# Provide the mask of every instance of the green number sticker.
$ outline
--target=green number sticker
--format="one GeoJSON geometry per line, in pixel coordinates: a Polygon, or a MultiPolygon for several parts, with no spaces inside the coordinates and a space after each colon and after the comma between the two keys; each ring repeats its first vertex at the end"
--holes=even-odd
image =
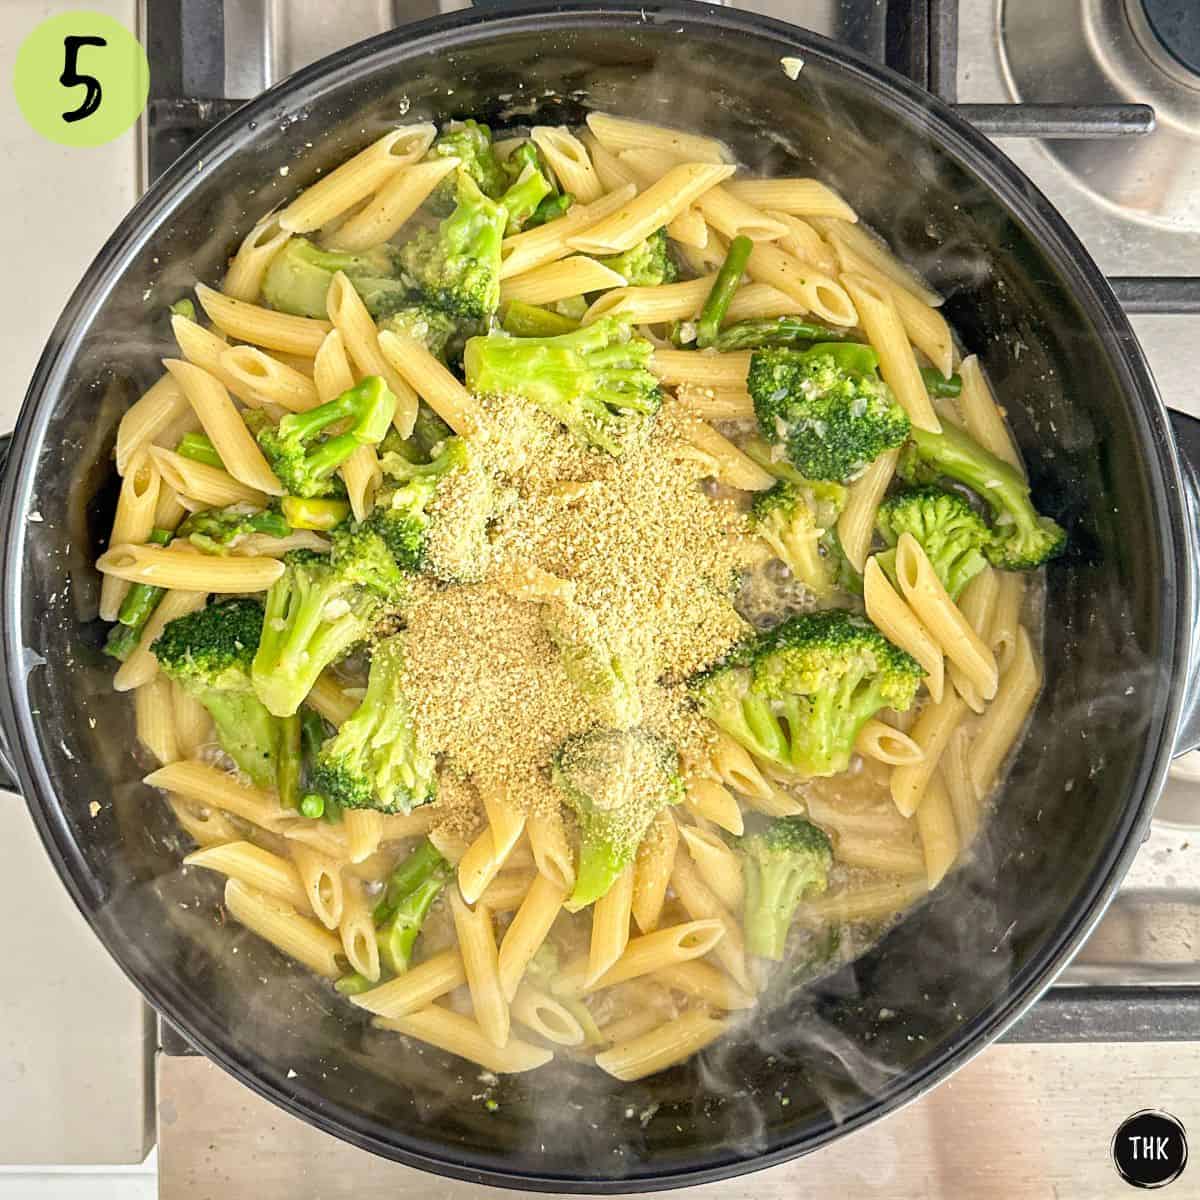
{"type": "Polygon", "coordinates": [[[51,141],[70,146],[96,146],[111,141],[131,127],[145,106],[149,85],[149,68],[144,50],[136,38],[116,20],[102,13],[75,11],[50,18],[36,27],[26,38],[18,51],[13,81],[16,99],[26,120],[35,131],[51,141]]]}

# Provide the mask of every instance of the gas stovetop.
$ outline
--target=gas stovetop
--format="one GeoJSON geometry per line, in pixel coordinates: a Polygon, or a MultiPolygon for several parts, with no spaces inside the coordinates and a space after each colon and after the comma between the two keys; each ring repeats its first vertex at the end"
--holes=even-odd
{"type": "MultiPolygon", "coordinates": [[[[940,95],[1002,147],[1062,211],[1111,281],[1145,347],[1167,404],[1200,417],[1200,397],[1194,396],[1195,351],[1200,335],[1200,24],[1181,0],[749,0],[731,5],[802,25],[874,57],[940,95]]],[[[1125,1193],[1108,1160],[1108,1140],[1123,1116],[1148,1105],[1187,1113],[1197,1094],[1175,1042],[1200,1042],[1200,767],[1181,760],[1163,797],[1150,834],[1103,922],[1054,986],[1005,1039],[924,1100],[807,1160],[717,1187],[691,1189],[688,1197],[791,1196],[814,1169],[846,1194],[1095,1197],[1125,1193]]],[[[301,66],[350,43],[402,24],[470,6],[464,0],[146,0],[145,31],[153,78],[142,169],[151,180],[216,120],[301,66]]],[[[164,1029],[158,1068],[161,1195],[172,1199],[213,1195],[219,1180],[235,1182],[234,1195],[280,1196],[457,1197],[512,1194],[444,1181],[371,1158],[273,1109],[199,1057],[172,1031],[164,1029]]]]}

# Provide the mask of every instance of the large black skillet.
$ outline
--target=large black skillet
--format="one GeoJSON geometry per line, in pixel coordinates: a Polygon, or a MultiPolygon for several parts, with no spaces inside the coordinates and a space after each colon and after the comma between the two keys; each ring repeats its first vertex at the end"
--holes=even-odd
{"type": "Polygon", "coordinates": [[[1183,704],[1194,621],[1194,550],[1187,496],[1196,494],[1139,347],[1104,280],[1053,208],[1003,155],[943,106],[908,82],[823,39],[770,20],[698,4],[532,4],[491,17],[474,11],[400,30],[335,54],[243,107],[192,149],[143,197],[91,266],[56,327],[29,388],[3,481],[2,725],[13,775],[65,884],[101,939],[146,997],[208,1055],[257,1091],[316,1125],[373,1151],[436,1172],[534,1190],[645,1191],[731,1175],[809,1151],[919,1095],[996,1037],[1042,992],[1098,918],[1142,838],[1172,753],[1199,740],[1183,704]],[[577,121],[592,107],[721,133],[758,172],[816,174],[835,186],[949,297],[945,311],[968,347],[980,353],[1022,445],[1040,503],[1070,529],[1071,552],[1050,570],[1046,620],[1046,686],[1030,733],[978,853],[869,954],[688,1065],[628,1087],[566,1065],[489,1085],[461,1061],[373,1032],[315,980],[218,915],[216,881],[178,866],[182,837],[163,802],[140,783],[130,704],[110,694],[93,567],[111,520],[114,487],[109,453],[118,416],[172,348],[165,309],[197,279],[212,281],[255,218],[397,121],[483,114],[498,124],[577,121]],[[795,81],[780,66],[785,55],[804,59],[795,81]]]}

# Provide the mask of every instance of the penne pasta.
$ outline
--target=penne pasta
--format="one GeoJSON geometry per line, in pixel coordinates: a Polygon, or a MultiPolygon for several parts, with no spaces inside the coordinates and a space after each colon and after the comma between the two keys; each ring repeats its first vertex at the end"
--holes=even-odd
{"type": "Polygon", "coordinates": [[[717,781],[694,776],[685,778],[685,805],[694,814],[737,836],[741,836],[744,830],[744,822],[740,808],[735,797],[717,781]]]}
{"type": "Polygon", "coordinates": [[[575,882],[575,869],[573,857],[561,818],[542,815],[529,815],[526,820],[526,829],[535,864],[539,873],[564,893],[570,892],[575,882]]]}
{"type": "Polygon", "coordinates": [[[755,415],[752,396],[744,390],[701,388],[684,385],[678,388],[676,394],[679,401],[688,411],[705,420],[753,420],[755,415]]]}
{"type": "Polygon", "coordinates": [[[168,359],[163,363],[183,390],[228,473],[244,485],[267,495],[278,496],[283,494],[284,489],[270,467],[223,385],[214,377],[195,365],[182,360],[168,359]]]}
{"type": "Polygon", "coordinates": [[[161,433],[191,412],[190,405],[172,376],[164,374],[126,411],[118,427],[115,450],[116,470],[122,476],[126,475],[135,459],[145,447],[155,442],[161,433]]]}
{"type": "Polygon", "coordinates": [[[589,204],[600,198],[604,190],[585,145],[565,127],[535,126],[530,133],[530,139],[541,152],[563,191],[574,195],[578,203],[589,204]]]}
{"type": "Polygon", "coordinates": [[[568,256],[572,252],[567,240],[572,236],[602,223],[629,203],[636,194],[636,186],[631,183],[624,187],[610,192],[591,204],[573,206],[565,215],[554,221],[506,238],[502,244],[502,262],[500,275],[501,281],[568,256]]]}
{"type": "Polygon", "coordinates": [[[315,230],[346,213],[358,203],[377,190],[399,170],[423,157],[436,135],[436,127],[427,123],[396,128],[376,141],[307,188],[279,214],[280,228],[292,233],[305,233],[315,230]]]}
{"type": "Polygon", "coordinates": [[[1018,625],[1015,650],[1012,660],[1001,676],[999,688],[993,701],[981,719],[970,747],[970,767],[976,794],[983,799],[989,795],[1003,762],[1017,741],[1041,689],[1041,671],[1027,631],[1018,625]]]}
{"type": "Polygon", "coordinates": [[[380,1019],[380,1026],[406,1035],[463,1058],[497,1074],[521,1073],[545,1065],[553,1056],[552,1051],[510,1037],[503,1049],[495,1046],[475,1021],[435,1004],[400,1017],[380,1019]]]}
{"type": "Polygon", "coordinates": [[[491,912],[483,904],[470,909],[455,887],[448,890],[450,904],[475,1018],[486,1038],[496,1047],[503,1047],[509,1039],[510,1027],[509,1005],[500,983],[498,957],[491,912]]]}
{"type": "Polygon", "coordinates": [[[117,671],[113,679],[113,689],[119,692],[138,688],[154,677],[158,670],[158,664],[150,648],[160,635],[167,623],[203,607],[207,599],[207,591],[167,591],[145,624],[137,646],[117,671]]]}
{"type": "Polygon", "coordinates": [[[938,885],[957,857],[959,848],[955,817],[950,798],[941,774],[937,773],[931,778],[915,814],[917,827],[921,843],[928,885],[931,890],[938,885]]]}
{"type": "Polygon", "coordinates": [[[275,833],[291,815],[279,805],[277,798],[272,794],[239,782],[234,776],[220,769],[196,761],[176,761],[146,776],[144,782],[148,786],[162,789],[187,802],[214,807],[275,833]]]}
{"type": "Polygon", "coordinates": [[[920,373],[915,356],[890,293],[864,275],[844,272],[839,278],[852,299],[867,338],[879,357],[879,372],[916,428],[935,433],[940,432],[941,426],[920,373]]]}
{"type": "Polygon", "coordinates": [[[981,799],[975,786],[970,763],[970,730],[963,725],[951,735],[939,765],[939,774],[948,794],[954,815],[960,849],[965,849],[974,839],[981,823],[982,809],[981,799]]]}
{"type": "Polygon", "coordinates": [[[182,498],[188,499],[200,506],[222,507],[240,503],[266,507],[268,500],[266,493],[241,482],[224,470],[190,459],[158,446],[151,446],[148,452],[164,481],[182,498]]]}
{"type": "Polygon", "coordinates": [[[684,1060],[719,1038],[727,1030],[727,1022],[710,1016],[703,1012],[686,1012],[676,1020],[665,1023],[634,1039],[614,1046],[596,1056],[596,1065],[615,1078],[627,1082],[646,1077],[684,1060]]]}
{"type": "Polygon", "coordinates": [[[846,504],[837,522],[838,538],[844,553],[854,568],[861,573],[865,570],[876,523],[876,515],[881,501],[894,474],[899,452],[893,449],[881,455],[848,487],[846,504]]]}
{"type": "Polygon", "coordinates": [[[580,138],[586,149],[602,188],[606,192],[614,192],[630,184],[637,185],[637,177],[627,164],[621,161],[617,155],[600,144],[589,129],[581,134],[580,138]]]}
{"type": "Polygon", "coordinates": [[[693,921],[720,921],[726,931],[713,948],[714,956],[724,969],[745,992],[755,991],[748,972],[745,945],[740,925],[732,914],[723,906],[700,876],[690,857],[681,850],[677,853],[671,880],[677,899],[693,921]]]}
{"type": "Polygon", "coordinates": [[[631,324],[655,324],[698,317],[716,278],[715,274],[709,274],[693,280],[657,286],[629,287],[618,286],[599,297],[591,304],[583,316],[582,323],[587,325],[603,316],[610,316],[631,324]]]}
{"type": "Polygon", "coordinates": [[[360,880],[353,877],[343,879],[343,905],[338,931],[345,956],[352,970],[372,982],[378,982],[381,972],[380,955],[372,913],[360,880]]]}
{"type": "Polygon", "coordinates": [[[682,436],[698,451],[707,469],[721,482],[730,487],[748,491],[764,491],[774,486],[776,479],[723,435],[678,403],[670,405],[682,436]]]}
{"type": "Polygon", "coordinates": [[[574,255],[539,267],[502,281],[500,297],[502,305],[516,301],[538,305],[548,305],[558,301],[601,290],[625,287],[626,279],[615,271],[594,259],[581,255],[574,255]]]}
{"type": "Polygon", "coordinates": [[[631,863],[616,878],[606,893],[595,902],[592,912],[591,941],[582,979],[585,985],[593,983],[605,974],[624,953],[629,941],[633,891],[634,867],[631,863]]]}
{"type": "Polygon", "coordinates": [[[958,404],[967,433],[978,443],[997,457],[1024,473],[1024,469],[1014,442],[984,376],[977,357],[972,354],[964,359],[959,367],[962,383],[958,404]]]}
{"type": "Polygon", "coordinates": [[[703,351],[656,350],[650,368],[663,384],[670,386],[686,385],[722,389],[740,390],[746,387],[750,363],[750,352],[719,353],[703,351]]]}
{"type": "Polygon", "coordinates": [[[809,312],[831,325],[849,327],[860,323],[857,300],[844,285],[845,281],[823,274],[810,263],[802,262],[773,243],[758,243],[747,264],[747,274],[758,283],[767,285],[788,296],[801,312],[809,312]]]}
{"type": "Polygon", "coordinates": [[[889,640],[915,658],[925,672],[925,683],[936,703],[944,697],[944,658],[942,649],[918,616],[895,590],[887,579],[876,558],[867,559],[863,577],[865,606],[869,619],[889,640]]]}
{"type": "Polygon", "coordinates": [[[754,319],[766,319],[789,315],[798,315],[798,303],[791,297],[768,283],[745,282],[734,294],[726,311],[724,324],[754,319]]]}
{"type": "MultiPolygon", "coordinates": [[[[964,587],[958,601],[958,607],[963,617],[974,632],[987,645],[999,589],[999,573],[995,568],[986,567],[964,587]]],[[[974,712],[980,713],[985,709],[986,701],[969,677],[956,664],[950,663],[949,674],[955,688],[974,712]]]]}
{"type": "Polygon", "coordinates": [[[279,224],[278,216],[272,213],[260,220],[241,243],[229,266],[222,287],[222,292],[235,299],[253,304],[259,297],[263,280],[271,261],[292,235],[279,224]]]}
{"type": "Polygon", "coordinates": [[[563,905],[567,893],[542,874],[535,877],[502,939],[498,953],[498,970],[501,989],[505,999],[511,1001],[533,956],[544,942],[563,905]]]}
{"type": "Polygon", "coordinates": [[[925,877],[860,885],[830,891],[811,899],[807,899],[797,907],[795,921],[819,929],[834,923],[848,923],[884,918],[908,907],[927,892],[928,886],[925,877]]]}
{"type": "Polygon", "coordinates": [[[679,832],[700,877],[725,908],[735,913],[742,909],[745,887],[740,860],[727,842],[714,833],[695,827],[685,825],[680,827],[679,832]]]}
{"type": "Polygon", "coordinates": [[[441,952],[412,967],[402,975],[388,982],[350,998],[354,1004],[383,1018],[396,1019],[425,1008],[466,982],[466,975],[458,949],[449,949],[441,952]]]}
{"type": "Polygon", "coordinates": [[[479,434],[483,426],[482,415],[475,399],[453,374],[420,343],[413,338],[386,331],[379,335],[379,346],[385,358],[415,392],[458,434],[467,437],[479,434]]]}
{"type": "Polygon", "coordinates": [[[155,546],[123,544],[111,548],[97,560],[97,569],[131,582],[151,584],[165,588],[196,591],[202,587],[217,593],[245,593],[265,590],[283,574],[284,566],[278,560],[262,557],[214,556],[177,552],[155,546]]]}
{"type": "Polygon", "coordinates": [[[920,545],[908,532],[901,535],[896,550],[895,569],[905,600],[951,663],[957,667],[984,700],[989,700],[995,695],[998,684],[998,671],[993,654],[950,598],[920,545]]]}
{"type": "MultiPolygon", "coordinates": [[[[161,483],[161,476],[153,459],[140,452],[138,457],[127,464],[127,470],[122,481],[109,540],[110,545],[145,544],[154,530],[161,483]]],[[[128,582],[114,575],[106,575],[102,580],[98,615],[104,620],[115,621],[129,586],[128,582]]]]}
{"type": "Polygon", "coordinates": [[[817,180],[806,178],[776,178],[772,179],[736,179],[727,184],[727,189],[732,195],[746,203],[762,210],[771,210],[802,217],[833,217],[848,222],[857,222],[857,216],[849,204],[831,188],[817,180]]]}
{"type": "Polygon", "coordinates": [[[397,234],[443,179],[458,167],[461,160],[453,155],[405,166],[391,174],[364,206],[339,225],[328,237],[328,241],[338,249],[349,251],[363,251],[387,242],[397,234]]]}
{"type": "Polygon", "coordinates": [[[805,220],[792,214],[780,212],[771,212],[766,214],[779,223],[784,231],[778,242],[779,248],[804,263],[810,263],[818,270],[829,277],[836,277],[840,269],[838,257],[824,240],[816,228],[805,220]]]}
{"type": "Polygon", "coordinates": [[[1020,615],[1025,593],[1025,576],[1015,572],[998,572],[997,591],[991,624],[987,641],[996,658],[1001,674],[1009,668],[1015,655],[1020,625],[1020,615]]]}
{"type": "Polygon", "coordinates": [[[720,164],[733,161],[727,146],[718,139],[606,113],[590,112],[586,118],[588,129],[598,142],[612,153],[628,150],[646,150],[667,153],[678,159],[720,164]]]}
{"type": "Polygon", "coordinates": [[[537,874],[522,870],[501,871],[484,891],[478,901],[495,913],[508,913],[519,909],[534,882],[538,878],[537,874]]]}
{"type": "Polygon", "coordinates": [[[706,222],[729,240],[741,235],[755,242],[772,241],[784,237],[788,229],[782,221],[758,209],[722,186],[717,186],[704,193],[695,203],[695,208],[706,222]]]}
{"type": "Polygon", "coordinates": [[[302,915],[283,901],[258,891],[235,879],[227,879],[224,895],[225,908],[233,918],[289,956],[326,978],[337,978],[342,972],[338,959],[341,952],[341,942],[318,923],[302,915]]]}
{"type": "Polygon", "coordinates": [[[954,690],[947,690],[941,700],[927,705],[920,713],[911,731],[912,740],[922,749],[922,760],[912,764],[894,768],[891,775],[890,786],[893,799],[897,809],[904,817],[911,817],[916,810],[951,736],[962,720],[966,710],[965,704],[954,690]]]}
{"type": "Polygon", "coordinates": [[[295,843],[291,847],[291,854],[309,905],[313,913],[324,926],[332,931],[338,929],[343,915],[345,902],[345,886],[341,869],[341,862],[309,846],[295,843]]]}
{"type": "Polygon", "coordinates": [[[732,174],[733,167],[695,162],[677,165],[610,216],[587,230],[566,238],[568,246],[585,254],[614,254],[630,249],[662,226],[667,225],[705,192],[732,174]]]}
{"type": "Polygon", "coordinates": [[[160,764],[165,765],[181,758],[175,726],[170,682],[160,675],[155,675],[137,688],[134,694],[135,706],[135,720],[138,740],[160,764]]]}
{"type": "Polygon", "coordinates": [[[757,998],[738,987],[727,975],[703,961],[692,959],[662,967],[653,972],[651,977],[654,981],[699,1001],[713,1008],[726,1011],[745,1010],[755,1006],[757,998]]]}
{"type": "Polygon", "coordinates": [[[635,860],[631,913],[641,933],[649,933],[657,927],[663,908],[678,844],[678,827],[670,811],[662,808],[656,815],[638,848],[635,860]]]}
{"type": "Polygon", "coordinates": [[[267,348],[311,357],[315,355],[330,324],[326,321],[278,312],[226,296],[202,284],[197,284],[195,290],[201,306],[215,326],[229,336],[267,348]]]}
{"type": "Polygon", "coordinates": [[[578,1018],[567,1009],[560,1001],[527,983],[523,983],[513,998],[511,1008],[513,1020],[553,1044],[568,1046],[580,1046],[586,1041],[586,1034],[578,1018]]]}
{"type": "Polygon", "coordinates": [[[253,397],[254,406],[274,405],[292,412],[304,411],[316,406],[319,401],[317,389],[312,378],[291,366],[255,347],[241,345],[223,349],[218,360],[221,372],[218,378],[229,379],[238,385],[235,395],[253,397]]]}
{"type": "Polygon", "coordinates": [[[167,799],[178,822],[187,834],[201,847],[216,846],[240,840],[242,835],[239,827],[231,817],[219,809],[193,805],[169,794],[167,799]]]}
{"type": "Polygon", "coordinates": [[[347,809],[342,815],[342,823],[348,850],[348,858],[351,863],[361,863],[375,853],[382,839],[386,819],[384,813],[371,809],[347,809]]]}
{"type": "Polygon", "coordinates": [[[347,357],[360,374],[381,376],[396,397],[396,409],[393,424],[403,438],[411,434],[417,411],[417,395],[402,374],[389,362],[380,345],[378,330],[361,298],[343,272],[339,271],[334,276],[327,295],[327,306],[333,325],[341,335],[347,357]]]}
{"type": "Polygon", "coordinates": [[[923,755],[921,748],[905,733],[872,717],[862,726],[855,740],[855,751],[862,756],[893,766],[909,765],[920,761],[923,755]]]}
{"type": "Polygon", "coordinates": [[[834,845],[834,859],[848,866],[905,877],[926,876],[925,860],[921,849],[911,842],[903,842],[892,839],[878,839],[861,837],[850,834],[839,834],[834,845]]]}
{"type": "Polygon", "coordinates": [[[215,742],[212,718],[202,704],[173,681],[170,690],[170,707],[179,750],[179,757],[186,758],[196,757],[202,748],[215,742]]]}
{"type": "Polygon", "coordinates": [[[257,891],[280,899],[302,913],[309,913],[308,899],[295,866],[286,859],[245,840],[238,840],[216,845],[210,845],[185,857],[184,865],[216,871],[257,891]]]}
{"type": "Polygon", "coordinates": [[[880,239],[862,224],[836,214],[811,214],[810,222],[824,236],[840,257],[849,249],[854,257],[844,261],[843,269],[859,269],[855,264],[862,263],[869,267],[870,271],[887,279],[910,293],[928,306],[936,307],[942,304],[942,297],[923,283],[920,277],[897,259],[880,239]]]}
{"type": "Polygon", "coordinates": [[[475,903],[506,862],[524,831],[526,817],[514,808],[503,790],[493,788],[484,792],[483,803],[488,819],[488,826],[471,844],[458,863],[458,885],[467,904],[475,903]]]}
{"type": "Polygon", "coordinates": [[[579,958],[560,969],[553,983],[553,990],[556,995],[569,996],[585,995],[624,983],[678,963],[701,958],[712,951],[725,935],[725,928],[720,920],[709,919],[694,921],[658,930],[630,940],[622,955],[599,977],[589,982],[590,965],[588,958],[579,958]]]}

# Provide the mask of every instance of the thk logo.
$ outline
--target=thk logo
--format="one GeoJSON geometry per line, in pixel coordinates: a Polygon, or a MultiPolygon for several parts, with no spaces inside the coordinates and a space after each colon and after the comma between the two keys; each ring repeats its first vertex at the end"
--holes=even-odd
{"type": "Polygon", "coordinates": [[[1132,1186],[1144,1189],[1163,1187],[1177,1179],[1187,1164],[1187,1146],[1185,1129],[1179,1120],[1165,1111],[1147,1109],[1135,1113],[1122,1123],[1113,1138],[1111,1152],[1118,1174],[1132,1186]]]}

